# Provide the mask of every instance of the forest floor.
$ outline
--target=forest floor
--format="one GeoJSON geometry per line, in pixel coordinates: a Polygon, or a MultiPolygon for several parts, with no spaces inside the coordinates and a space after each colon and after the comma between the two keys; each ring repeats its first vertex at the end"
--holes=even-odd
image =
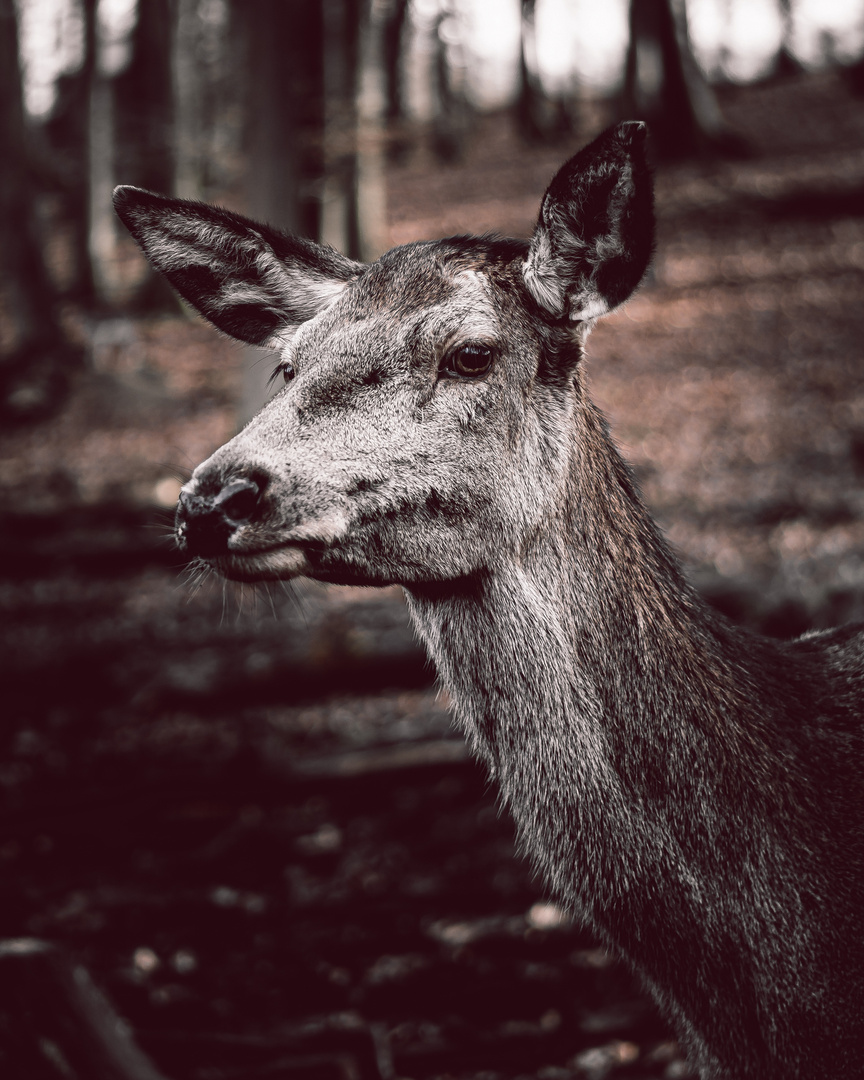
{"type": "MultiPolygon", "coordinates": [[[[0,939],[35,937],[55,943],[90,972],[161,1072],[173,1080],[285,1077],[523,1078],[680,1077],[688,1075],[671,1035],[621,970],[554,905],[514,851],[512,829],[458,736],[410,629],[399,590],[335,589],[307,583],[265,594],[211,586],[190,594],[168,534],[180,476],[234,432],[248,355],[199,324],[179,316],[72,320],[91,359],[58,410],[41,424],[0,431],[2,729],[0,733],[0,939]]],[[[836,72],[723,91],[723,112],[753,150],[745,159],[666,164],[657,170],[658,253],[650,280],[630,304],[596,330],[589,343],[591,385],[664,528],[707,597],[730,616],[768,633],[784,636],[864,616],[864,105],[836,72]]],[[[546,182],[574,146],[525,147],[514,139],[507,117],[479,121],[462,161],[443,167],[421,149],[390,170],[391,241],[490,230],[529,235],[546,182]]],[[[47,1019],[14,988],[0,948],[0,1070],[9,1077],[44,1075],[17,1063],[47,1019]]],[[[45,1077],[65,1075],[56,1057],[43,1061],[45,1077]]]]}

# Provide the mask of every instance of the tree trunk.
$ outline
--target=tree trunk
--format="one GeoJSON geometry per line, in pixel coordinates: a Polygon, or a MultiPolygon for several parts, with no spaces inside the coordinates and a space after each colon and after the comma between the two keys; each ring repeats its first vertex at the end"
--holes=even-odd
{"type": "Polygon", "coordinates": [[[114,95],[111,79],[96,68],[90,84],[88,136],[88,251],[96,299],[103,306],[110,307],[115,299],[116,276],[117,234],[111,198],[115,180],[114,145],[114,95]]]}
{"type": "Polygon", "coordinates": [[[174,173],[172,191],[178,197],[197,200],[202,198],[204,115],[200,74],[196,51],[199,37],[196,31],[198,0],[176,0],[174,31],[172,36],[171,61],[174,112],[173,124],[174,173]]]}
{"type": "Polygon", "coordinates": [[[172,79],[172,55],[173,29],[178,6],[173,0],[147,0],[139,4],[137,23],[133,32],[129,65],[115,77],[117,106],[117,140],[120,145],[124,169],[123,181],[161,192],[171,192],[174,179],[174,89],[172,79]]]}
{"type": "Polygon", "coordinates": [[[564,135],[571,127],[564,102],[551,100],[544,91],[539,75],[536,53],[536,35],[535,24],[536,0],[522,0],[520,44],[520,85],[516,111],[519,132],[526,141],[534,143],[564,135]]]}
{"type": "Polygon", "coordinates": [[[713,91],[700,69],[691,49],[687,27],[686,0],[630,0],[630,42],[627,59],[624,97],[628,115],[648,122],[661,155],[671,157],[714,151],[737,153],[743,150],[743,144],[727,130],[713,91]]]}
{"type": "MultiPolygon", "coordinates": [[[[384,42],[389,20],[400,17],[392,5],[403,0],[322,0],[312,5],[301,0],[258,0],[234,8],[244,24],[253,76],[249,80],[247,105],[250,120],[248,210],[252,217],[330,245],[352,257],[367,260],[377,257],[386,247],[385,120],[388,100],[384,42]]],[[[250,351],[250,366],[240,420],[247,420],[266,400],[260,351],[250,351]]]]}
{"type": "Polygon", "coordinates": [[[356,97],[354,92],[357,72],[355,0],[323,0],[322,74],[323,78],[323,174],[321,178],[321,213],[318,239],[350,255],[357,252],[356,223],[353,212],[353,193],[356,177],[355,139],[356,133],[356,97]]]}
{"type": "MultiPolygon", "coordinates": [[[[246,185],[248,213],[253,217],[294,233],[313,237],[319,234],[325,211],[322,205],[319,212],[316,187],[322,175],[321,129],[323,124],[322,11],[328,5],[297,0],[257,0],[235,4],[234,14],[245,37],[248,60],[247,110],[249,135],[246,185]]],[[[267,395],[262,350],[250,348],[239,420],[243,424],[263,405],[267,395]]]]}
{"type": "Polygon", "coordinates": [[[435,58],[433,68],[434,92],[436,110],[433,122],[433,145],[440,159],[444,161],[454,161],[461,157],[469,125],[469,112],[464,83],[464,64],[453,62],[453,56],[460,48],[458,41],[446,41],[442,30],[445,23],[456,18],[455,9],[448,9],[437,20],[435,40],[435,58]]]}
{"type": "Polygon", "coordinates": [[[387,0],[367,0],[361,19],[358,63],[355,209],[357,240],[356,258],[369,262],[379,257],[388,246],[385,144],[386,135],[385,122],[387,107],[387,73],[385,63],[385,32],[391,5],[387,0]]]}
{"type": "Polygon", "coordinates": [[[43,414],[52,403],[62,399],[61,388],[76,355],[66,345],[55,314],[55,290],[46,271],[38,225],[37,198],[31,143],[24,115],[16,17],[14,0],[0,0],[0,414],[6,419],[33,419],[43,414]]]}
{"type": "Polygon", "coordinates": [[[404,38],[408,8],[408,0],[390,0],[384,17],[383,38],[383,60],[386,84],[386,118],[389,123],[399,123],[404,117],[402,68],[404,38]]]}
{"type": "Polygon", "coordinates": [[[92,288],[91,298],[100,307],[110,307],[114,299],[117,232],[110,197],[115,183],[115,106],[113,81],[102,62],[97,14],[98,0],[84,0],[85,34],[85,56],[84,73],[87,90],[86,156],[86,193],[87,251],[92,288]]]}
{"type": "MultiPolygon", "coordinates": [[[[160,192],[172,192],[175,178],[174,91],[172,80],[172,49],[174,20],[177,14],[173,0],[148,0],[139,3],[137,23],[132,33],[130,61],[124,70],[111,79],[115,119],[110,133],[114,157],[113,177],[106,187],[118,182],[129,183],[160,192]]],[[[174,308],[177,304],[158,276],[152,274],[136,297],[137,306],[147,309],[174,308]]],[[[111,226],[116,231],[116,223],[112,213],[111,226]]]]}

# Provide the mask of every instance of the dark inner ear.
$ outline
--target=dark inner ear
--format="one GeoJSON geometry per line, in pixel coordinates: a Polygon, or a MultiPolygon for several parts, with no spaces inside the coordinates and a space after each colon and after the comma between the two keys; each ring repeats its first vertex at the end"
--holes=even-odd
{"type": "Polygon", "coordinates": [[[595,232],[587,242],[597,250],[601,250],[606,236],[610,238],[617,253],[610,251],[597,261],[595,276],[598,290],[607,300],[610,310],[624,302],[638,286],[650,261],[654,247],[654,224],[652,183],[646,167],[643,176],[635,176],[636,167],[634,163],[629,179],[603,178],[596,185],[594,201],[597,211],[595,218],[595,232]]]}
{"type": "Polygon", "coordinates": [[[605,132],[566,163],[554,177],[544,197],[525,272],[526,283],[538,302],[559,317],[589,321],[613,309],[629,297],[638,285],[650,261],[654,240],[653,186],[645,151],[645,125],[627,122],[605,132]]]}
{"type": "Polygon", "coordinates": [[[230,314],[224,316],[222,320],[223,324],[220,328],[231,336],[243,342],[259,346],[264,346],[271,342],[279,329],[285,325],[284,320],[254,304],[236,304],[230,310],[230,314]]]}
{"type": "Polygon", "coordinates": [[[270,340],[284,322],[277,313],[257,301],[235,302],[216,307],[215,300],[221,293],[228,279],[204,265],[188,266],[180,273],[169,272],[165,275],[182,297],[224,332],[237,339],[255,345],[263,345],[270,340]]]}

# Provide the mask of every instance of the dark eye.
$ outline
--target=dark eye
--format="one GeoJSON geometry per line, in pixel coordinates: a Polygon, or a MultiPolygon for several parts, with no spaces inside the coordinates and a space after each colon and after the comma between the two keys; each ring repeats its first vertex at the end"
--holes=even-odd
{"type": "Polygon", "coordinates": [[[479,343],[466,343],[456,347],[447,354],[441,367],[441,374],[452,375],[466,379],[478,379],[486,375],[492,367],[494,356],[491,346],[479,343]]]}
{"type": "Polygon", "coordinates": [[[268,389],[281,375],[285,383],[291,382],[296,374],[296,369],[292,361],[288,360],[281,360],[272,371],[267,383],[268,389]]]}

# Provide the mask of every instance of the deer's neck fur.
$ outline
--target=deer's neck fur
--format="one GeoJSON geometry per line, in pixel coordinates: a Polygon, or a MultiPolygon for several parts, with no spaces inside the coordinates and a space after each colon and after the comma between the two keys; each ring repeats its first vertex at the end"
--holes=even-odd
{"type": "MultiPolygon", "coordinates": [[[[683,937],[717,934],[717,922],[744,892],[758,893],[757,868],[772,860],[774,821],[796,803],[794,750],[776,719],[801,687],[788,683],[783,648],[743,634],[709,611],[692,589],[641,502],[598,412],[589,405],[580,411],[566,493],[558,517],[526,553],[504,559],[474,581],[434,590],[411,589],[408,606],[455,704],[457,716],[479,756],[487,762],[515,818],[523,846],[532,853],[547,882],[652,979],[667,982],[660,957],[643,953],[667,947],[671,930],[683,937]],[[651,938],[662,926],[665,945],[651,938]]],[[[746,936],[782,935],[791,929],[765,903],[755,926],[731,930],[746,936]]],[[[689,947],[712,951],[707,941],[689,940],[689,947]]]]}

